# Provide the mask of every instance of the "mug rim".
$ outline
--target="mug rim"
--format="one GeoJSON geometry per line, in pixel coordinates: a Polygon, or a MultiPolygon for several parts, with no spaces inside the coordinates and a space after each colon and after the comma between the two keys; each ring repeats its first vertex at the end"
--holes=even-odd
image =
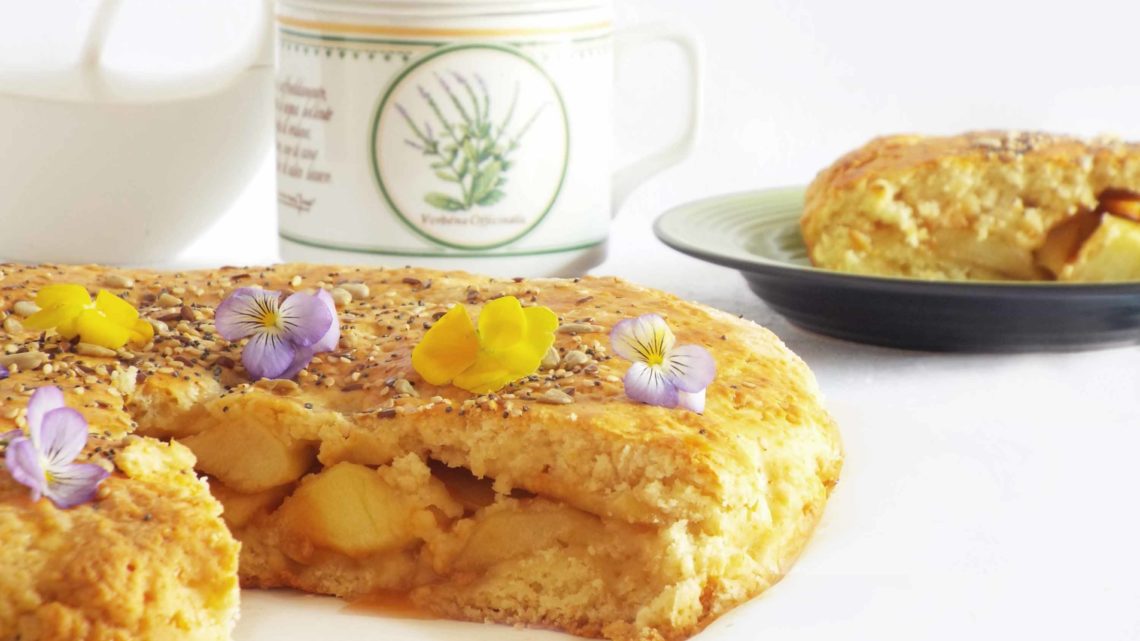
{"type": "Polygon", "coordinates": [[[292,8],[319,11],[343,11],[361,14],[440,18],[453,17],[473,17],[494,15],[560,13],[608,9],[613,8],[614,0],[389,0],[280,0],[280,5],[292,8]]]}

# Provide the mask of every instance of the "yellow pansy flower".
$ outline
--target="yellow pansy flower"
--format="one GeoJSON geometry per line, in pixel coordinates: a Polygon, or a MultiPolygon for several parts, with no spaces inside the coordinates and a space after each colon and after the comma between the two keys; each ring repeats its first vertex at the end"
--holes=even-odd
{"type": "Polygon", "coordinates": [[[506,296],[488,302],[479,314],[477,330],[462,303],[455,305],[435,323],[412,352],[412,366],[429,384],[440,385],[451,383],[472,393],[483,394],[495,391],[510,383],[530,375],[537,371],[544,356],[554,342],[554,332],[558,325],[557,317],[549,308],[538,306],[524,308],[516,297],[506,296]]]}
{"type": "Polygon", "coordinates": [[[85,287],[73,284],[60,284],[41,287],[34,302],[40,307],[40,311],[28,317],[24,322],[25,327],[39,331],[53,329],[64,338],[71,339],[78,337],[81,342],[98,345],[111,349],[118,349],[130,342],[144,344],[153,337],[153,327],[139,316],[137,309],[119,297],[104,290],[98,292],[93,303],[85,287]]]}

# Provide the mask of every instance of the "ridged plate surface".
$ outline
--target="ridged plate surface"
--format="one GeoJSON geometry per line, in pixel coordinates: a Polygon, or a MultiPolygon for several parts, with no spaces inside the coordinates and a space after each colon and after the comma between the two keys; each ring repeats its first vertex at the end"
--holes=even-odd
{"type": "Polygon", "coordinates": [[[791,187],[724,195],[689,203],[666,212],[656,220],[655,233],[668,246],[695,257],[740,270],[755,293],[794,324],[813,331],[850,340],[902,348],[941,351],[992,352],[1065,351],[1140,343],[1140,283],[1097,284],[980,282],[946,282],[853,275],[814,268],[809,263],[799,227],[804,189],[791,187]]]}

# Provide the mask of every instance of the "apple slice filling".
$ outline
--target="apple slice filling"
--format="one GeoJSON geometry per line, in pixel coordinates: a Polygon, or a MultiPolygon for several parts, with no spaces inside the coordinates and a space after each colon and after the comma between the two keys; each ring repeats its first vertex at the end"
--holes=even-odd
{"type": "Polygon", "coordinates": [[[240,577],[243,587],[290,587],[352,599],[366,599],[378,594],[401,594],[426,611],[453,618],[482,618],[486,612],[511,608],[504,620],[543,621],[600,636],[603,622],[637,621],[639,626],[692,626],[711,605],[703,601],[702,587],[713,573],[722,581],[753,581],[759,567],[745,554],[725,566],[726,550],[747,549],[755,542],[755,531],[768,529],[771,517],[765,502],[707,523],[683,519],[653,524],[628,522],[620,517],[516,487],[516,479],[486,478],[463,466],[461,452],[441,451],[446,464],[419,450],[401,452],[384,432],[346,429],[339,416],[309,411],[289,396],[296,392],[287,386],[258,384],[248,393],[212,400],[167,432],[193,450],[233,535],[241,542],[240,577]]]}
{"type": "Polygon", "coordinates": [[[1140,222],[1140,194],[1126,190],[1118,189],[1106,189],[1098,198],[1099,208],[1110,214],[1140,222]]]}
{"type": "Polygon", "coordinates": [[[280,584],[284,577],[308,577],[325,572],[351,576],[352,590],[339,596],[357,597],[384,590],[409,591],[458,581],[468,583],[476,577],[553,554],[575,560],[603,578],[649,551],[659,556],[666,542],[655,529],[607,521],[582,510],[517,489],[505,494],[496,492],[492,478],[478,478],[469,471],[408,453],[387,465],[373,466],[343,461],[322,468],[291,463],[295,444],[256,432],[260,450],[213,446],[218,439],[209,430],[184,439],[199,457],[199,469],[212,472],[211,489],[224,508],[224,519],[243,546],[243,562],[262,576],[243,579],[246,585],[280,584]],[[267,464],[271,471],[234,473],[235,457],[247,456],[258,451],[256,467],[267,464]]]}
{"type": "Polygon", "coordinates": [[[1106,189],[1098,199],[1098,205],[1094,210],[1080,212],[1052,228],[1035,254],[1036,261],[1057,280],[1080,282],[1102,282],[1140,280],[1140,194],[1120,189],[1106,189]]]}

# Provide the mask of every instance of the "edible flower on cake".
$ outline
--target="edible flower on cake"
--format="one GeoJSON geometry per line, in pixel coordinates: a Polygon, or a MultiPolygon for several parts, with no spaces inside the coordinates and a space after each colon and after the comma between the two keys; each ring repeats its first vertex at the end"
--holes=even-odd
{"type": "Polygon", "coordinates": [[[110,473],[94,463],[74,463],[75,458],[83,451],[88,439],[88,425],[86,420],[77,410],[66,407],[62,391],[57,386],[38,387],[27,404],[27,435],[17,430],[6,434],[5,467],[14,480],[31,489],[33,502],[45,496],[60,509],[70,508],[93,500],[98,486],[110,473]]]}
{"type": "Polygon", "coordinates": [[[281,292],[246,287],[235,290],[216,308],[215,326],[222,337],[233,342],[249,337],[242,353],[242,362],[252,379],[290,379],[307,366],[315,354],[334,350],[339,341],[340,331],[334,301],[328,292],[322,289],[315,294],[296,292],[281,301],[281,292]]]}
{"type": "Polygon", "coordinates": [[[412,367],[429,383],[435,385],[452,384],[471,393],[483,394],[499,390],[508,384],[535,373],[554,341],[554,333],[558,326],[558,317],[549,309],[542,306],[523,307],[515,296],[503,296],[485,304],[479,315],[477,330],[463,305],[457,304],[435,322],[412,352],[412,367]]]}
{"type": "Polygon", "coordinates": [[[23,321],[26,328],[39,331],[53,329],[68,340],[78,337],[81,342],[96,345],[110,349],[120,349],[128,343],[145,344],[153,337],[153,326],[140,317],[138,310],[128,302],[105,290],[99,290],[93,302],[85,286],[74,284],[46,285],[38,291],[35,302],[40,309],[23,321]]]}
{"type": "Polygon", "coordinates": [[[705,406],[706,388],[716,376],[716,363],[705,348],[695,345],[676,345],[675,336],[664,319],[658,314],[647,314],[618,322],[611,333],[611,344],[616,355],[633,362],[623,379],[627,396],[633,400],[664,407],[682,407],[701,414],[705,406]]]}

